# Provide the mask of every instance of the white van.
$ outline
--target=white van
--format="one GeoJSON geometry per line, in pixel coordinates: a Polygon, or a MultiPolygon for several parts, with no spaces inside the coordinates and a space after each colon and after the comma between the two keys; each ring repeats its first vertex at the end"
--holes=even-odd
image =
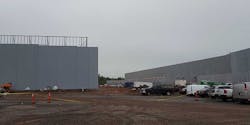
{"type": "Polygon", "coordinates": [[[250,100],[250,82],[241,82],[243,83],[234,84],[233,87],[233,99],[234,101],[245,102],[249,102],[250,100]]]}
{"type": "Polygon", "coordinates": [[[195,95],[196,92],[205,88],[209,88],[209,86],[207,85],[187,85],[186,90],[186,95],[189,95],[187,96],[191,95],[195,95]]]}

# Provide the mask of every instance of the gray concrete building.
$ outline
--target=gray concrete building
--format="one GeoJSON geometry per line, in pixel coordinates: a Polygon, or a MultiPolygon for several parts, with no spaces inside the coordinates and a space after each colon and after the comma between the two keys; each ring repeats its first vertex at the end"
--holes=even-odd
{"type": "Polygon", "coordinates": [[[201,60],[190,62],[179,64],[151,69],[140,71],[125,74],[125,79],[129,81],[137,81],[152,82],[156,84],[158,83],[161,84],[170,84],[175,82],[175,80],[183,79],[190,83],[201,82],[199,81],[204,80],[218,82],[228,82],[235,83],[243,81],[250,81],[250,49],[247,49],[235,52],[234,52],[227,55],[201,60]]]}
{"type": "Polygon", "coordinates": [[[56,44],[42,45],[37,43],[29,44],[18,44],[2,43],[0,46],[0,83],[4,83],[9,82],[13,83],[13,89],[18,90],[23,90],[28,87],[33,90],[43,89],[47,87],[51,87],[56,86],[60,89],[94,89],[98,88],[98,51],[97,47],[77,46],[56,46],[56,44]]]}

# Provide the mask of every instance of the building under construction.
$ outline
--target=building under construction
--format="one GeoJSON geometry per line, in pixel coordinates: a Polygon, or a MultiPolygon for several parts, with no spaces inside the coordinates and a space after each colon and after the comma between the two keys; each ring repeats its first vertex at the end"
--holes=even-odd
{"type": "Polygon", "coordinates": [[[0,67],[0,83],[5,83],[9,82],[13,84],[13,89],[18,90],[22,90],[27,89],[36,90],[56,86],[60,89],[94,89],[98,87],[98,51],[97,47],[87,47],[87,37],[77,37],[55,36],[38,36],[4,35],[0,35],[0,60],[1,58],[0,67]]]}
{"type": "Polygon", "coordinates": [[[125,77],[127,81],[141,81],[157,83],[162,84],[170,84],[175,82],[175,80],[185,80],[189,83],[196,83],[202,81],[200,80],[204,80],[216,82],[226,82],[235,83],[243,81],[250,81],[250,49],[247,49],[235,52],[222,56],[196,61],[173,65],[151,69],[140,71],[125,74],[125,77]]]}

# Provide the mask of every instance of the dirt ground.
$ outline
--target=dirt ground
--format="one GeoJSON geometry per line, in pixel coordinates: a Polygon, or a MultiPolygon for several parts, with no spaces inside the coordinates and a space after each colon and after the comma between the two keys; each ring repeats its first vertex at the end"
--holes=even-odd
{"type": "Polygon", "coordinates": [[[171,96],[141,96],[136,92],[122,88],[119,89],[115,88],[100,88],[102,89],[88,91],[83,93],[74,91],[68,92],[51,92],[52,99],[50,104],[47,101],[47,92],[34,92],[35,96],[36,104],[31,103],[31,92],[19,93],[15,93],[0,97],[0,111],[1,115],[0,120],[0,125],[86,125],[145,125],[190,125],[212,125],[216,124],[231,125],[239,124],[246,125],[250,124],[250,105],[246,105],[229,102],[223,102],[219,100],[214,100],[203,98],[188,97],[179,95],[171,96]]]}

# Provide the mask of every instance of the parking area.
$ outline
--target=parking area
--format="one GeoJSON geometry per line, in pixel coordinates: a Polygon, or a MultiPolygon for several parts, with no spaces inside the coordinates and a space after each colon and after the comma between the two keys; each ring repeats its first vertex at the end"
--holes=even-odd
{"type": "Polygon", "coordinates": [[[202,98],[188,97],[184,95],[164,96],[141,96],[135,92],[132,92],[123,88],[111,89],[105,89],[103,88],[99,90],[93,90],[85,93],[79,92],[51,92],[51,103],[48,103],[48,96],[47,92],[34,92],[36,104],[32,104],[31,93],[18,93],[2,96],[0,100],[0,111],[1,115],[0,120],[0,124],[33,125],[53,125],[60,124],[69,125],[90,124],[95,125],[99,124],[106,125],[115,125],[119,124],[130,125],[136,124],[143,125],[150,125],[154,124],[161,125],[171,124],[176,125],[186,124],[190,125],[203,124],[207,125],[218,124],[250,124],[250,105],[228,102],[224,102],[220,100],[214,100],[207,98],[202,98]]]}

